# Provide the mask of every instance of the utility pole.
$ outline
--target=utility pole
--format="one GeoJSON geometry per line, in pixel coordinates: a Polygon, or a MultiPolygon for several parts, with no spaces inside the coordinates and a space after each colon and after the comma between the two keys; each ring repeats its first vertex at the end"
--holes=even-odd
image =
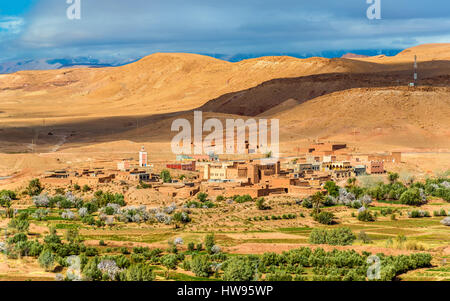
{"type": "Polygon", "coordinates": [[[414,86],[417,86],[418,76],[418,71],[417,73],[418,67],[417,61],[417,57],[415,54],[414,59],[414,86]]]}

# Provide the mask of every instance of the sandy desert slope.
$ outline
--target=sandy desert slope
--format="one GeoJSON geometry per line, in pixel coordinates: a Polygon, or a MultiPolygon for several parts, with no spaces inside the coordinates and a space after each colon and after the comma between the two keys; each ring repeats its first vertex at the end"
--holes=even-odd
{"type": "MultiPolygon", "coordinates": [[[[170,141],[174,135],[170,130],[171,120],[181,117],[192,118],[192,110],[200,108],[211,116],[242,118],[280,118],[281,143],[288,152],[295,145],[309,139],[321,138],[355,143],[359,147],[378,149],[425,149],[444,150],[449,148],[450,108],[450,44],[432,44],[410,48],[393,57],[378,57],[351,59],[335,59],[313,58],[302,60],[289,57],[266,57],[231,63],[204,56],[191,54],[154,54],[132,64],[116,68],[72,69],[45,71],[30,71],[0,76],[0,151],[14,156],[18,153],[60,154],[68,151],[107,152],[111,149],[122,152],[146,143],[153,144],[158,150],[155,155],[168,158],[170,141]],[[420,88],[407,88],[412,78],[413,56],[418,55],[420,88]]],[[[24,160],[15,158],[7,162],[4,166],[17,165],[24,160]]]]}

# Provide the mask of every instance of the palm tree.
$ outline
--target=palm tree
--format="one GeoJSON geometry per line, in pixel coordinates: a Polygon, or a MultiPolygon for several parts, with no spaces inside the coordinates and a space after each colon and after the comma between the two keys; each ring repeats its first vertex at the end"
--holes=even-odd
{"type": "Polygon", "coordinates": [[[313,206],[313,212],[314,214],[318,214],[320,211],[320,206],[323,202],[325,199],[324,194],[321,192],[317,192],[317,193],[311,196],[311,198],[313,206]]]}

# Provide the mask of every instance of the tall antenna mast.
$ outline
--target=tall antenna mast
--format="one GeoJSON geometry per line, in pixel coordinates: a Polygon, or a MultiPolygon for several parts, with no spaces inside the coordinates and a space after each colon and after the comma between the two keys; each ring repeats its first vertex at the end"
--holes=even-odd
{"type": "Polygon", "coordinates": [[[417,56],[415,54],[414,59],[414,86],[417,86],[418,76],[417,70],[418,68],[417,60],[417,56]]]}

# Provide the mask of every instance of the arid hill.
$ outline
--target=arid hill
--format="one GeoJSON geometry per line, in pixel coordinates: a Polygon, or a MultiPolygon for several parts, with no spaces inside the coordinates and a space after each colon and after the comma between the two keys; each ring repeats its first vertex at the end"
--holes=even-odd
{"type": "Polygon", "coordinates": [[[362,55],[353,53],[347,53],[345,54],[340,58],[354,59],[352,58],[365,58],[370,57],[366,55],[362,55]]]}
{"type": "Polygon", "coordinates": [[[395,148],[424,149],[449,149],[450,107],[450,44],[432,44],[410,48],[393,57],[380,56],[367,58],[340,59],[311,58],[302,60],[289,57],[266,57],[231,63],[204,56],[191,54],[153,54],[137,62],[117,68],[75,69],[21,72],[0,76],[0,151],[9,153],[8,161],[19,171],[21,166],[33,168],[33,164],[22,164],[24,157],[15,157],[15,153],[34,152],[48,154],[79,152],[94,157],[93,153],[126,152],[145,144],[159,150],[151,155],[171,158],[169,145],[174,133],[170,132],[171,119],[182,117],[191,118],[193,109],[201,108],[208,117],[259,118],[280,118],[282,145],[291,150],[297,142],[315,138],[353,142],[358,146],[389,150],[395,148]],[[412,80],[414,54],[419,58],[419,88],[407,88],[412,80]]]}
{"type": "Polygon", "coordinates": [[[20,72],[8,75],[0,75],[0,111],[4,111],[1,117],[20,118],[45,118],[71,116],[112,116],[174,112],[191,109],[202,105],[208,101],[224,94],[250,88],[268,80],[276,78],[284,78],[336,72],[361,72],[365,70],[378,68],[378,64],[339,59],[312,58],[301,60],[289,57],[269,57],[247,60],[237,63],[231,63],[204,56],[191,54],[153,54],[137,62],[117,68],[71,69],[20,72]]]}

